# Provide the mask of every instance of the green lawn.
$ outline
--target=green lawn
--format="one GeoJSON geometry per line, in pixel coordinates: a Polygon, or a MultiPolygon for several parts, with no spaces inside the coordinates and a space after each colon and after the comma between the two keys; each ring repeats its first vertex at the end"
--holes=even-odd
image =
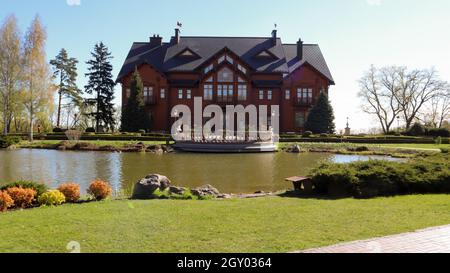
{"type": "Polygon", "coordinates": [[[0,252],[66,252],[66,244],[73,240],[80,243],[82,252],[286,252],[327,245],[343,242],[405,232],[428,227],[450,224],[450,195],[418,195],[366,200],[345,199],[335,200],[305,199],[274,197],[255,199],[246,199],[195,201],[160,200],[144,201],[110,201],[80,205],[66,205],[54,208],[41,208],[0,214],[0,252]]]}
{"type": "Polygon", "coordinates": [[[445,148],[450,149],[450,144],[443,144],[439,145],[435,144],[380,144],[378,145],[374,144],[372,145],[383,147],[399,148],[418,149],[438,149],[445,148]]]}

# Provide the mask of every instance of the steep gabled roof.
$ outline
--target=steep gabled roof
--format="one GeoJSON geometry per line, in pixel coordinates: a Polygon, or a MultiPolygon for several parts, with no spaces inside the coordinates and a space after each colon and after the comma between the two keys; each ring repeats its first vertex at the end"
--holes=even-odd
{"type": "Polygon", "coordinates": [[[276,43],[269,37],[180,37],[178,44],[170,43],[164,43],[160,46],[154,47],[150,46],[150,43],[134,43],[130,51],[118,76],[117,81],[135,69],[135,67],[145,63],[150,65],[161,73],[180,71],[185,72],[193,71],[210,59],[215,55],[226,48],[235,54],[254,71],[259,72],[273,72],[287,74],[291,73],[304,64],[308,63],[321,73],[333,83],[333,79],[318,45],[304,45],[303,59],[299,60],[296,56],[297,52],[296,45],[282,44],[281,39],[276,39],[276,43]],[[190,59],[179,55],[188,49],[196,56],[190,59]],[[262,52],[266,52],[272,58],[262,58],[257,56],[262,52]]]}
{"type": "Polygon", "coordinates": [[[313,67],[322,74],[334,85],[334,80],[329,69],[327,64],[324,58],[319,46],[315,44],[303,44],[303,57],[301,61],[297,56],[297,44],[285,44],[283,45],[286,58],[287,64],[289,68],[289,73],[292,73],[300,67],[307,63],[313,67]]]}

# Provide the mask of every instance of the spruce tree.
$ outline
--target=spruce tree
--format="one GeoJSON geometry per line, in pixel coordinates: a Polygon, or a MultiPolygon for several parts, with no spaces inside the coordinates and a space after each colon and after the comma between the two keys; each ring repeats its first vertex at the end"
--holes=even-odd
{"type": "Polygon", "coordinates": [[[63,97],[69,98],[73,102],[77,105],[81,104],[82,100],[81,96],[82,92],[76,85],[77,71],[77,66],[78,60],[74,58],[69,58],[67,51],[63,48],[55,58],[55,59],[50,61],[50,63],[53,67],[54,72],[54,76],[59,80],[58,100],[57,123],[56,127],[60,128],[61,106],[63,97]]]}
{"type": "Polygon", "coordinates": [[[334,133],[335,129],[333,109],[327,95],[323,91],[319,96],[316,104],[314,105],[309,114],[307,120],[305,124],[305,130],[313,132],[315,134],[325,133],[330,134],[334,133]]]}
{"type": "Polygon", "coordinates": [[[86,93],[91,94],[95,94],[96,98],[90,101],[95,101],[96,107],[96,112],[90,114],[96,118],[96,129],[97,133],[101,122],[108,128],[113,129],[115,124],[114,115],[114,106],[113,102],[114,96],[114,89],[115,83],[112,77],[112,64],[109,62],[112,57],[106,46],[101,42],[95,45],[94,52],[91,53],[93,59],[87,61],[89,73],[84,74],[89,78],[88,83],[85,87],[86,93]]]}
{"type": "Polygon", "coordinates": [[[146,130],[150,129],[150,121],[148,116],[145,110],[145,105],[143,93],[143,84],[139,72],[135,69],[130,82],[130,96],[123,110],[121,122],[121,131],[126,132],[137,132],[142,129],[146,130]]]}

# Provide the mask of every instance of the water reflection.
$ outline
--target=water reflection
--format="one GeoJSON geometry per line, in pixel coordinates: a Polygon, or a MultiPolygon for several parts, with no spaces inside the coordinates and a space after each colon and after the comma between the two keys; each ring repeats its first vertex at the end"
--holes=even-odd
{"type": "Polygon", "coordinates": [[[108,180],[116,192],[123,190],[127,194],[131,192],[133,184],[140,178],[150,173],[160,173],[168,176],[175,184],[192,187],[208,184],[212,184],[222,192],[245,193],[259,190],[272,191],[290,188],[290,184],[285,182],[284,178],[297,175],[306,175],[309,169],[317,165],[320,161],[329,160],[336,162],[349,162],[359,160],[366,160],[370,157],[364,156],[334,155],[318,153],[300,154],[277,153],[255,154],[197,154],[181,153],[162,155],[134,153],[84,152],[22,149],[14,151],[0,150],[0,184],[21,179],[37,181],[55,187],[64,182],[73,182],[80,183],[84,192],[89,182],[97,178],[108,180]]]}

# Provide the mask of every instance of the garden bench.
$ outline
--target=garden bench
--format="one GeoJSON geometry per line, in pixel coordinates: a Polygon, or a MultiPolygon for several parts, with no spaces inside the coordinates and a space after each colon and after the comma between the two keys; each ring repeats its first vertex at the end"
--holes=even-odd
{"type": "Polygon", "coordinates": [[[295,177],[290,177],[285,179],[285,180],[293,183],[294,189],[295,191],[299,191],[307,193],[312,193],[313,185],[312,186],[312,181],[310,178],[298,176],[293,176],[295,177]]]}

